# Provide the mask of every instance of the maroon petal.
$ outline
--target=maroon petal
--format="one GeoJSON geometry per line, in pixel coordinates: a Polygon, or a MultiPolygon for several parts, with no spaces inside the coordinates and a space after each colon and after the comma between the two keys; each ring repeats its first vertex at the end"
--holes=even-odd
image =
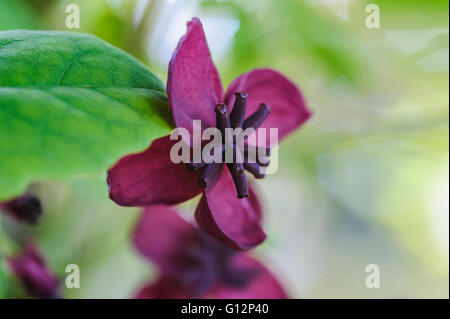
{"type": "Polygon", "coordinates": [[[153,204],[177,204],[192,198],[201,193],[202,189],[197,184],[200,172],[193,173],[187,170],[184,163],[174,164],[170,158],[170,150],[172,145],[178,141],[171,141],[168,135],[153,141],[148,149],[143,152],[126,156],[119,160],[108,172],[107,180],[110,198],[118,204],[124,206],[145,206],[153,204]]]}
{"type": "Polygon", "coordinates": [[[196,210],[195,217],[199,227],[228,246],[240,250],[244,250],[252,248],[263,242],[266,236],[261,226],[261,219],[262,215],[261,208],[256,195],[249,187],[249,197],[240,199],[236,197],[236,190],[231,176],[228,170],[224,170],[219,180],[212,189],[207,189],[203,195],[196,210]]]}
{"type": "Polygon", "coordinates": [[[35,245],[29,242],[20,256],[9,258],[8,262],[12,270],[19,279],[29,294],[34,297],[47,299],[52,298],[58,298],[59,283],[58,279],[51,274],[44,260],[37,249],[35,245]]]}
{"type": "Polygon", "coordinates": [[[167,87],[167,93],[174,120],[176,126],[188,129],[192,137],[193,119],[200,119],[206,127],[215,127],[215,117],[214,106],[222,101],[223,91],[219,76],[211,57],[201,22],[198,18],[193,18],[187,25],[187,32],[180,40],[173,54],[169,65],[167,87]]]}
{"type": "Polygon", "coordinates": [[[134,243],[139,252],[144,256],[157,264],[161,272],[171,277],[176,277],[177,274],[183,271],[184,266],[182,257],[184,252],[183,248],[195,239],[196,233],[196,229],[190,224],[177,215],[173,209],[163,205],[157,205],[146,208],[137,224],[133,238],[134,243]]]}
{"type": "MultiPolygon", "coordinates": [[[[225,103],[231,107],[234,105],[235,97],[235,92],[243,92],[248,93],[247,108],[247,117],[257,110],[261,102],[270,106],[270,114],[260,127],[263,128],[278,128],[278,138],[281,142],[281,139],[304,123],[311,115],[310,111],[307,108],[301,93],[294,83],[278,72],[270,69],[256,69],[241,75],[231,83],[225,96],[225,103]]],[[[266,135],[269,136],[268,130],[266,135]]]]}
{"type": "Polygon", "coordinates": [[[162,277],[154,283],[147,285],[137,292],[135,298],[140,299],[182,299],[189,298],[184,288],[181,284],[176,281],[174,281],[168,277],[162,277]]]}
{"type": "Polygon", "coordinates": [[[235,254],[233,261],[234,267],[242,271],[248,271],[254,274],[247,284],[243,287],[232,287],[228,285],[219,285],[208,294],[207,298],[224,299],[286,299],[287,296],[281,285],[278,281],[263,264],[245,254],[235,254]]]}

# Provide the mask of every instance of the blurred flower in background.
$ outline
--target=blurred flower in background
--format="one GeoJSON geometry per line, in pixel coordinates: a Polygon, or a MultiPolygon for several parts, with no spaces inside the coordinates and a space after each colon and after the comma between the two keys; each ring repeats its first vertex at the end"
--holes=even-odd
{"type": "Polygon", "coordinates": [[[12,199],[5,202],[0,202],[0,210],[2,210],[14,218],[19,221],[27,222],[32,224],[36,224],[42,215],[42,207],[40,202],[38,198],[31,194],[27,193],[23,195],[12,199]]]}
{"type": "MultiPolygon", "coordinates": [[[[81,29],[71,31],[92,33],[136,56],[164,80],[171,53],[191,17],[199,16],[203,22],[211,49],[225,87],[238,75],[253,68],[270,67],[281,71],[298,84],[315,115],[302,129],[287,139],[279,149],[279,168],[277,174],[268,176],[259,183],[268,212],[266,223],[268,239],[256,252],[272,262],[266,264],[282,282],[290,297],[313,298],[425,298],[449,296],[448,170],[449,48],[447,1],[329,0],[312,1],[290,0],[218,1],[50,0],[43,1],[1,0],[0,5],[0,30],[17,29],[42,29],[65,30],[65,6],[70,3],[78,3],[81,13],[81,29]],[[380,289],[368,289],[365,284],[366,268],[370,263],[380,266],[380,289]],[[372,3],[380,8],[380,28],[367,28],[365,21],[367,17],[366,6],[372,3]]],[[[79,176],[70,181],[62,182],[39,181],[33,187],[47,211],[36,228],[12,222],[6,215],[1,215],[0,249],[5,256],[17,251],[26,237],[33,234],[47,253],[48,263],[58,275],[63,275],[66,264],[78,263],[82,274],[81,289],[66,289],[64,296],[75,298],[132,297],[140,282],[154,273],[132,248],[130,241],[132,227],[137,217],[137,210],[118,207],[108,199],[103,176],[79,176]]],[[[0,297],[19,295],[11,274],[0,271],[0,297]]],[[[192,212],[199,198],[184,206],[183,211],[192,212]]]]}
{"type": "Polygon", "coordinates": [[[149,299],[158,298],[162,299],[179,298],[198,298],[231,299],[260,298],[283,299],[287,296],[275,278],[260,262],[243,252],[237,252],[224,245],[179,217],[175,211],[167,206],[155,205],[146,208],[138,222],[133,237],[134,244],[141,254],[158,265],[160,274],[158,279],[142,288],[137,294],[137,298],[149,299]]]}
{"type": "Polygon", "coordinates": [[[50,299],[59,298],[58,288],[59,290],[59,280],[53,276],[47,267],[46,263],[35,244],[30,241],[27,242],[21,255],[9,259],[8,262],[12,270],[29,295],[33,297],[50,299]]]}

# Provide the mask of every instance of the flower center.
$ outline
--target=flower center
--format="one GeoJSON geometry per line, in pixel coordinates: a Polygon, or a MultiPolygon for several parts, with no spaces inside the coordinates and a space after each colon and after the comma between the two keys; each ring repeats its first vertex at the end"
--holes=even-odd
{"type": "Polygon", "coordinates": [[[183,272],[180,273],[180,280],[187,288],[192,296],[201,296],[217,283],[225,284],[230,287],[239,288],[245,287],[248,283],[257,273],[253,270],[242,269],[238,268],[231,263],[236,253],[232,249],[214,241],[206,234],[199,232],[199,235],[194,242],[184,248],[181,261],[183,264],[183,272]]]}
{"type": "Polygon", "coordinates": [[[187,168],[191,171],[202,170],[197,184],[202,188],[206,188],[214,184],[219,176],[220,170],[222,163],[226,163],[231,174],[238,194],[238,198],[248,197],[249,193],[245,170],[251,173],[254,177],[259,179],[265,177],[264,168],[269,165],[270,148],[262,148],[249,145],[242,141],[248,136],[246,132],[253,132],[257,130],[270,113],[270,107],[266,104],[262,103],[255,112],[245,119],[248,94],[241,92],[235,92],[236,99],[234,106],[230,114],[227,105],[222,103],[215,106],[216,119],[216,125],[222,135],[222,144],[218,152],[212,156],[210,162],[192,163],[187,163],[187,168]],[[214,160],[220,157],[223,159],[219,163],[214,160]],[[233,156],[226,156],[227,152],[233,156]],[[234,134],[230,133],[234,129],[234,134]]]}

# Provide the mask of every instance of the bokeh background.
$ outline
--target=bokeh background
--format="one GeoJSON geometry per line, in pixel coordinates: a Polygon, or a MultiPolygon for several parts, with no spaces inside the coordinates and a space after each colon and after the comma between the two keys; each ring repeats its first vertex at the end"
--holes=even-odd
{"type": "MultiPolygon", "coordinates": [[[[19,29],[41,29],[92,33],[137,57],[164,81],[167,77],[167,64],[180,36],[185,33],[185,22],[195,15],[202,19],[213,56],[226,87],[239,74],[257,67],[272,67],[286,74],[299,85],[314,115],[307,124],[283,142],[279,150],[279,171],[258,183],[266,207],[268,240],[253,252],[273,270],[293,298],[449,298],[449,30],[448,1],[391,0],[241,0],[231,1],[164,0],[0,0],[0,30],[19,29]],[[65,6],[70,3],[78,4],[81,10],[81,29],[67,30],[65,6]],[[365,267],[370,264],[380,265],[380,289],[367,289],[365,267]],[[376,3],[380,9],[380,28],[371,29],[366,26],[366,5],[376,3]]],[[[67,298],[130,298],[138,287],[156,275],[155,269],[136,253],[129,240],[139,209],[119,207],[108,199],[105,180],[103,176],[79,176],[67,181],[37,181],[30,187],[42,198],[45,214],[38,227],[23,226],[1,215],[0,248],[4,254],[13,253],[19,248],[18,242],[31,234],[37,239],[52,269],[63,278],[66,264],[77,263],[81,270],[81,288],[63,291],[67,298]]],[[[24,294],[11,277],[0,288],[0,297],[20,297],[24,294]]],[[[191,213],[197,199],[183,206],[186,215],[191,213]]]]}

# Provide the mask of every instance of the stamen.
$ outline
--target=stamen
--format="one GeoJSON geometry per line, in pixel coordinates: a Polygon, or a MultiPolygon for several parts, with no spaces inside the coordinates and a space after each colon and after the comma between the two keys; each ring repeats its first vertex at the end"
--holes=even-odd
{"type": "Polygon", "coordinates": [[[256,162],[261,166],[264,167],[268,167],[270,164],[270,160],[268,158],[264,160],[262,160],[262,159],[258,157],[256,162]]]}
{"type": "Polygon", "coordinates": [[[231,137],[230,133],[232,133],[225,130],[227,128],[231,128],[230,119],[227,106],[226,104],[219,104],[215,106],[216,118],[216,124],[222,135],[222,141],[225,145],[227,141],[231,142],[231,137]],[[229,136],[226,136],[227,132],[229,136]]]}
{"type": "Polygon", "coordinates": [[[218,171],[222,165],[222,163],[217,163],[213,162],[211,163],[206,165],[202,172],[198,181],[198,183],[199,187],[204,188],[205,188],[212,184],[216,176],[218,171]]]}
{"type": "Polygon", "coordinates": [[[261,173],[261,166],[256,163],[244,163],[244,168],[251,173],[252,173],[255,178],[260,179],[264,177],[265,175],[265,173],[261,173]]]}
{"type": "Polygon", "coordinates": [[[216,154],[213,154],[209,159],[209,163],[214,162],[220,157],[223,157],[224,155],[225,149],[226,149],[225,145],[222,144],[221,147],[220,151],[216,154]]]}
{"type": "Polygon", "coordinates": [[[244,144],[244,150],[245,162],[249,162],[249,159],[253,159],[253,161],[264,167],[269,166],[270,162],[269,158],[271,154],[271,150],[270,148],[262,147],[258,147],[246,144],[244,144]]]}
{"type": "Polygon", "coordinates": [[[219,104],[215,106],[216,118],[216,123],[217,127],[221,132],[224,137],[225,134],[225,128],[229,128],[231,127],[230,120],[228,112],[228,109],[226,104],[219,104]]]}
{"type": "Polygon", "coordinates": [[[246,119],[244,120],[247,107],[248,94],[243,92],[235,92],[236,100],[230,115],[227,105],[222,103],[216,105],[215,109],[216,117],[216,125],[222,135],[222,148],[219,153],[209,156],[206,162],[186,164],[188,170],[195,171],[202,169],[198,183],[199,187],[204,188],[211,187],[218,177],[223,162],[225,161],[232,176],[239,198],[249,197],[248,185],[245,170],[249,171],[256,178],[262,178],[265,176],[264,167],[268,166],[270,162],[269,159],[271,152],[270,148],[262,147],[250,146],[244,143],[243,150],[241,145],[237,145],[237,141],[233,139],[232,130],[240,127],[244,132],[248,127],[257,130],[270,113],[270,107],[266,104],[260,104],[258,109],[246,119]],[[228,155],[229,159],[225,156],[230,149],[233,149],[232,157],[228,155]],[[222,157],[221,163],[214,162],[220,157],[222,157]]]}
{"type": "Polygon", "coordinates": [[[260,104],[259,108],[245,120],[243,124],[242,129],[245,130],[250,127],[256,130],[263,122],[267,117],[270,113],[270,109],[268,105],[266,104],[260,104]]]}
{"type": "Polygon", "coordinates": [[[263,154],[266,156],[270,156],[271,154],[271,149],[268,147],[262,147],[250,145],[245,143],[244,146],[244,154],[247,155],[250,153],[256,155],[263,154]]]}
{"type": "Polygon", "coordinates": [[[216,159],[222,156],[225,150],[225,146],[223,145],[222,144],[221,149],[217,154],[214,154],[210,157],[208,162],[204,162],[203,159],[201,163],[196,163],[194,162],[190,163],[186,163],[186,166],[188,170],[193,172],[198,170],[199,169],[212,162],[216,161],[216,159]]]}
{"type": "Polygon", "coordinates": [[[201,162],[203,163],[187,163],[186,166],[188,170],[192,172],[196,171],[206,165],[208,163],[201,162]]]}
{"type": "Polygon", "coordinates": [[[241,198],[248,197],[248,185],[243,165],[242,163],[229,163],[231,164],[227,164],[229,170],[233,178],[236,188],[238,194],[238,198],[241,198]]]}
{"type": "Polygon", "coordinates": [[[236,92],[235,94],[236,98],[234,106],[230,116],[231,126],[233,128],[235,128],[242,127],[245,117],[248,94],[246,93],[240,92],[236,92]]]}

